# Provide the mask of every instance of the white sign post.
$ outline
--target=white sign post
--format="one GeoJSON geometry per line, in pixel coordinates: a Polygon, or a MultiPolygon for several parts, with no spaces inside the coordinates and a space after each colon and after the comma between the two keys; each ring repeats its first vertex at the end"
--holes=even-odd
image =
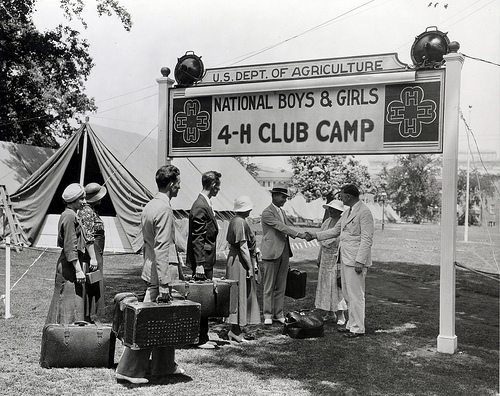
{"type": "Polygon", "coordinates": [[[456,206],[457,199],[459,114],[461,71],[464,60],[463,55],[455,53],[443,56],[446,61],[445,96],[445,109],[444,140],[442,174],[442,198],[441,231],[441,256],[440,279],[440,331],[437,341],[437,351],[452,354],[457,351],[457,337],[455,333],[455,263],[457,219],[456,206]]]}

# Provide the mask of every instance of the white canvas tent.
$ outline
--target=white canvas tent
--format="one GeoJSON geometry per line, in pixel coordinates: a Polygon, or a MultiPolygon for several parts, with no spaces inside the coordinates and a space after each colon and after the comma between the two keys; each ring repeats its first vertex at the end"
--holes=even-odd
{"type": "Polygon", "coordinates": [[[297,219],[298,222],[305,220],[311,221],[315,223],[321,223],[323,219],[325,211],[323,206],[326,202],[326,200],[319,198],[310,202],[306,202],[305,198],[302,194],[298,193],[292,198],[287,201],[283,207],[284,211],[293,218],[297,219]]]}
{"type": "MultiPolygon", "coordinates": [[[[99,208],[99,212],[105,222],[106,234],[106,250],[118,252],[137,252],[142,247],[142,236],[140,226],[140,214],[144,206],[156,193],[155,173],[157,169],[157,140],[132,133],[86,123],[81,128],[11,195],[13,206],[32,245],[55,247],[57,235],[57,221],[63,210],[62,192],[67,185],[74,182],[79,182],[82,174],[84,184],[93,181],[107,186],[108,193],[99,208]]],[[[233,158],[185,158],[175,159],[171,162],[181,170],[181,189],[178,196],[171,202],[178,219],[185,218],[192,204],[201,190],[201,174],[209,170],[216,170],[222,173],[221,192],[213,199],[214,209],[221,220],[229,216],[235,197],[244,194],[250,196],[255,205],[252,215],[258,217],[270,201],[270,196],[248,172],[233,158]]],[[[179,220],[178,234],[185,233],[186,228],[179,220]]]]}

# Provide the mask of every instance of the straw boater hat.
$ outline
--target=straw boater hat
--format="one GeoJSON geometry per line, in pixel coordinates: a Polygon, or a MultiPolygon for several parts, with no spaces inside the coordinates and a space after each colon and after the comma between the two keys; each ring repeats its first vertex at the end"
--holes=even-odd
{"type": "Polygon", "coordinates": [[[233,211],[236,212],[245,212],[249,211],[253,209],[254,205],[251,200],[248,196],[242,195],[237,198],[234,202],[234,206],[233,211]]]}
{"type": "Polygon", "coordinates": [[[75,201],[79,198],[83,196],[85,196],[85,191],[84,187],[77,183],[72,183],[65,188],[62,195],[63,200],[67,203],[71,203],[75,201]]]}
{"type": "Polygon", "coordinates": [[[90,183],[85,186],[86,200],[88,203],[92,203],[96,202],[100,200],[106,195],[107,191],[105,187],[93,182],[94,183],[90,183]]]}
{"type": "Polygon", "coordinates": [[[276,183],[271,190],[268,190],[272,193],[279,193],[289,197],[288,189],[286,185],[280,183],[276,183]]]}
{"type": "Polygon", "coordinates": [[[344,205],[342,201],[338,200],[333,200],[328,203],[323,205],[324,210],[325,209],[332,208],[337,210],[341,212],[345,211],[345,210],[349,209],[349,206],[344,205]]]}

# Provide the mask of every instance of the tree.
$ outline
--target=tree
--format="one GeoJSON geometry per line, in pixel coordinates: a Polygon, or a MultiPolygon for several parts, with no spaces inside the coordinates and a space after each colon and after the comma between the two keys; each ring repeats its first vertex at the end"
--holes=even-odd
{"type": "MultiPolygon", "coordinates": [[[[80,38],[79,32],[67,26],[60,25],[52,31],[41,32],[36,29],[32,19],[36,0],[2,0],[0,7],[0,140],[58,148],[57,137],[69,137],[73,130],[71,123],[72,118],[78,122],[85,113],[96,110],[94,100],[86,96],[84,85],[94,65],[88,51],[89,46],[86,40],[80,38]]],[[[116,13],[128,31],[131,26],[130,15],[114,0],[98,0],[97,9],[99,15],[116,13]]],[[[82,17],[83,1],[60,0],[66,17],[70,19],[75,15],[87,27],[82,17]]]]}
{"type": "Polygon", "coordinates": [[[440,187],[435,176],[439,175],[440,169],[437,157],[429,154],[410,154],[404,155],[396,156],[397,166],[390,169],[384,167],[380,175],[381,184],[385,187],[388,199],[399,212],[401,217],[408,219],[412,218],[414,224],[419,224],[425,219],[433,220],[437,213],[436,207],[440,206],[440,187]]]}
{"type": "Polygon", "coordinates": [[[348,183],[355,183],[362,192],[368,192],[372,187],[371,179],[366,166],[362,165],[352,157],[342,156],[326,156],[295,156],[290,158],[290,163],[293,169],[292,184],[298,192],[302,193],[308,202],[317,198],[324,198],[333,191],[339,190],[341,186],[348,183]]]}
{"type": "Polygon", "coordinates": [[[250,158],[248,157],[235,157],[235,158],[247,171],[252,177],[256,178],[258,175],[258,166],[254,163],[250,162],[250,158]]]}
{"type": "MultiPolygon", "coordinates": [[[[481,211],[479,214],[474,212],[473,210],[469,210],[469,224],[477,224],[482,221],[482,211],[483,205],[487,203],[489,198],[494,197],[495,189],[494,181],[497,176],[489,175],[490,174],[483,175],[478,172],[476,168],[469,173],[469,209],[473,209],[475,207],[479,207],[481,211]]],[[[459,224],[464,225],[466,199],[467,171],[462,169],[458,172],[457,190],[457,203],[464,208],[464,215],[459,220],[459,224]]]]}

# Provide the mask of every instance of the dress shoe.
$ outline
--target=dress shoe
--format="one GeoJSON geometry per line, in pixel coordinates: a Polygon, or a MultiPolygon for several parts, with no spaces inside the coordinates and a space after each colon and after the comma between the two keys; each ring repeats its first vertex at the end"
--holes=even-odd
{"type": "Polygon", "coordinates": [[[350,333],[350,330],[344,327],[340,327],[336,330],[338,330],[338,332],[345,333],[350,333]]]}
{"type": "Polygon", "coordinates": [[[272,319],[268,318],[267,317],[264,321],[264,324],[267,325],[272,325],[273,323],[272,319]]]}
{"type": "Polygon", "coordinates": [[[185,374],[185,370],[182,368],[178,366],[177,366],[176,370],[172,373],[175,375],[181,375],[185,374]]]}
{"type": "Polygon", "coordinates": [[[231,330],[230,332],[229,330],[228,335],[229,340],[233,340],[239,343],[241,343],[250,342],[244,338],[243,334],[237,335],[235,335],[231,330]]]}
{"type": "Polygon", "coordinates": [[[285,322],[285,318],[274,318],[274,321],[276,321],[282,324],[286,323],[285,322]]]}
{"type": "Polygon", "coordinates": [[[197,348],[204,349],[216,349],[216,346],[211,343],[207,342],[206,343],[197,345],[197,348]]]}
{"type": "Polygon", "coordinates": [[[344,333],[344,337],[349,338],[354,338],[361,337],[365,335],[364,333],[354,333],[350,332],[345,334],[344,333]]]}
{"type": "Polygon", "coordinates": [[[145,378],[130,377],[117,373],[116,374],[116,379],[118,380],[122,380],[127,381],[133,384],[145,384],[149,382],[149,380],[145,378]]]}

